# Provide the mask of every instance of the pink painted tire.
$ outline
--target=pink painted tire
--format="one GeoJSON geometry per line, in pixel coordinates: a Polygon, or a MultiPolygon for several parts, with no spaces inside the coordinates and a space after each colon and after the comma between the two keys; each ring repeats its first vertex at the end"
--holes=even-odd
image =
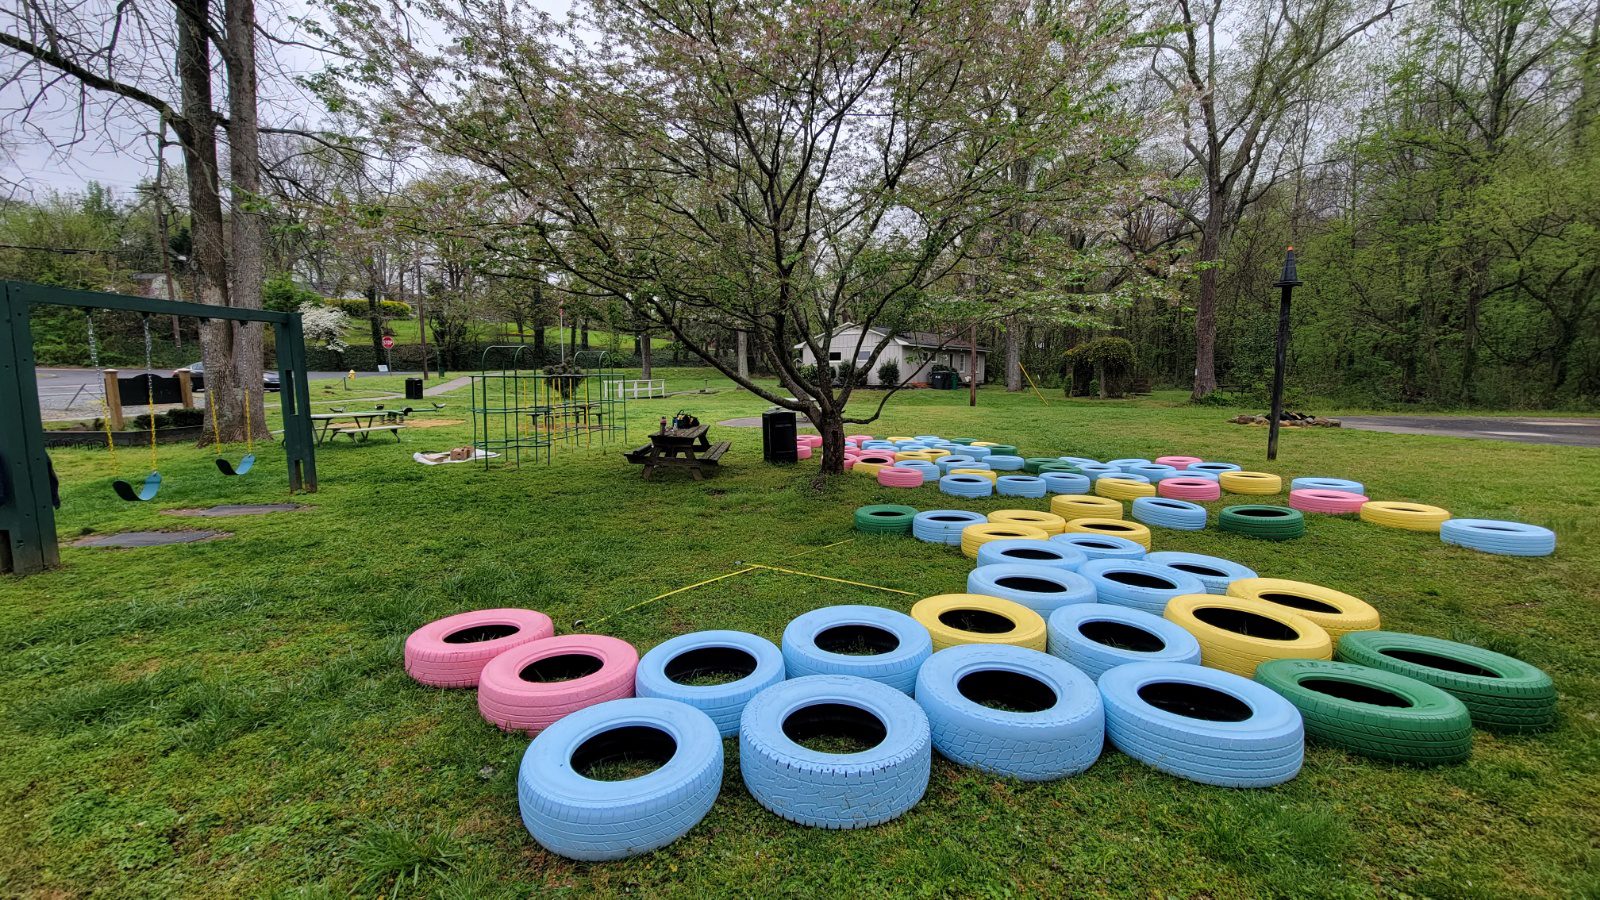
{"type": "Polygon", "coordinates": [[[1176,456],[1164,456],[1156,458],[1154,462],[1158,464],[1167,465],[1180,470],[1186,469],[1189,465],[1204,461],[1201,458],[1189,456],[1176,456]]]}
{"type": "Polygon", "coordinates": [[[496,656],[529,643],[550,638],[555,634],[552,620],[541,612],[517,608],[497,608],[466,612],[442,618],[421,627],[408,636],[404,646],[403,659],[405,671],[415,680],[424,685],[445,688],[477,687],[482,669],[496,656]]]}
{"type": "Polygon", "coordinates": [[[887,466],[877,471],[877,481],[884,486],[906,488],[923,486],[924,480],[922,473],[915,469],[887,466]]]}
{"type": "Polygon", "coordinates": [[[797,459],[807,459],[811,458],[813,454],[813,450],[812,446],[804,443],[799,443],[796,447],[797,459]]]}
{"type": "Polygon", "coordinates": [[[1195,478],[1186,478],[1180,477],[1164,479],[1157,484],[1157,492],[1162,497],[1195,501],[1210,501],[1220,499],[1220,486],[1218,482],[1195,478]]]}
{"type": "Polygon", "coordinates": [[[844,438],[848,441],[852,441],[859,445],[867,441],[874,440],[874,436],[861,434],[859,435],[848,435],[844,438]]]}
{"type": "Polygon", "coordinates": [[[536,734],[571,712],[606,701],[632,697],[639,655],[633,646],[622,640],[607,636],[579,634],[548,638],[497,656],[484,668],[479,682],[478,705],[483,718],[504,730],[536,734]]]}
{"type": "Polygon", "coordinates": [[[823,438],[819,435],[797,435],[797,443],[806,445],[813,448],[822,446],[823,442],[823,438]]]}
{"type": "Polygon", "coordinates": [[[1331,514],[1356,514],[1369,499],[1366,495],[1351,492],[1320,489],[1297,489],[1290,492],[1289,504],[1292,508],[1308,512],[1331,514]]]}

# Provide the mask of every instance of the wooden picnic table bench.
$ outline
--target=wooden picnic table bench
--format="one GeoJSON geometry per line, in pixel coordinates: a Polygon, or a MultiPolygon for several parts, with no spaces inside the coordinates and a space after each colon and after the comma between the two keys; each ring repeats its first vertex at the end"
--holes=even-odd
{"type": "Polygon", "coordinates": [[[713,444],[708,439],[709,426],[701,425],[686,429],[670,429],[650,435],[650,443],[624,453],[627,462],[644,465],[643,476],[648,481],[659,467],[687,468],[695,480],[703,480],[703,473],[707,468],[718,466],[720,458],[730,449],[731,442],[725,441],[713,444]]]}
{"type": "Polygon", "coordinates": [[[365,435],[373,432],[390,431],[396,438],[398,442],[402,441],[398,432],[408,427],[395,420],[388,423],[357,428],[355,427],[336,427],[331,430],[330,435],[335,438],[340,435],[349,435],[354,443],[357,439],[357,435],[365,435]]]}

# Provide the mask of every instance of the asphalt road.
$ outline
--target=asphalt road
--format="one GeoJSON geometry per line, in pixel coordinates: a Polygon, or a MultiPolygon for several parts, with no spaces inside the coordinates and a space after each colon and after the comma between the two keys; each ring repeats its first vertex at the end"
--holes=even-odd
{"type": "MultiPolygon", "coordinates": [[[[101,408],[103,375],[101,370],[92,369],[38,368],[35,373],[40,399],[41,414],[46,420],[98,415],[101,408]]],[[[338,379],[343,377],[343,372],[310,372],[307,379],[314,380],[338,379]]],[[[129,415],[136,415],[140,411],[129,406],[129,415]]],[[[161,374],[171,375],[170,370],[155,370],[161,374]]],[[[124,375],[136,374],[137,370],[123,371],[124,375]]]]}
{"type": "Polygon", "coordinates": [[[1533,418],[1434,416],[1340,416],[1344,428],[1405,434],[1415,434],[1589,447],[1600,447],[1600,418],[1572,418],[1540,417],[1533,418]]]}

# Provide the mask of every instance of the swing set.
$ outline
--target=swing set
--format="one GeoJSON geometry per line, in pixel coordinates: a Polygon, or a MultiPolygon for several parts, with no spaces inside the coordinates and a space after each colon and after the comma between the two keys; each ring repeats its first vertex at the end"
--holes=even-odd
{"type": "MultiPolygon", "coordinates": [[[[47,305],[137,312],[143,315],[149,431],[150,471],[140,486],[118,478],[112,487],[124,501],[139,502],[154,500],[163,483],[158,464],[152,346],[148,317],[154,315],[272,324],[282,389],[280,396],[290,491],[316,492],[317,482],[301,318],[298,313],[243,309],[67,289],[0,280],[0,573],[28,574],[59,565],[54,509],[51,502],[50,470],[44,446],[29,315],[31,305],[47,305]]],[[[248,392],[241,391],[245,400],[246,454],[236,466],[223,456],[216,407],[220,401],[215,392],[207,395],[216,454],[215,465],[225,477],[249,474],[256,461],[248,392]]],[[[116,465],[109,407],[104,420],[113,471],[116,465]]],[[[91,355],[96,357],[92,320],[90,324],[91,355]]]]}

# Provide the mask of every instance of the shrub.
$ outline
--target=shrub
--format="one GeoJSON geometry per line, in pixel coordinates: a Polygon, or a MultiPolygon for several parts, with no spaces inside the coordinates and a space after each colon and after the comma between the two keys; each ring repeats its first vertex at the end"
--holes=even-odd
{"type": "Polygon", "coordinates": [[[877,374],[880,385],[897,385],[900,380],[900,372],[898,363],[893,360],[887,360],[878,367],[877,374]]]}
{"type": "Polygon", "coordinates": [[[184,407],[170,410],[164,415],[171,427],[191,427],[205,424],[205,413],[202,409],[184,407]]]}
{"type": "Polygon", "coordinates": [[[1063,358],[1062,373],[1066,383],[1065,391],[1068,395],[1088,393],[1088,388],[1093,381],[1101,398],[1124,393],[1126,383],[1136,369],[1136,358],[1133,345],[1125,339],[1116,337],[1101,337],[1079,345],[1066,352],[1063,358]]]}
{"type": "MultiPolygon", "coordinates": [[[[370,317],[368,300],[356,298],[323,298],[321,302],[344,312],[354,318],[365,320],[370,317]]],[[[415,315],[410,304],[388,300],[384,300],[379,303],[379,314],[386,318],[409,318],[415,315]]]]}

